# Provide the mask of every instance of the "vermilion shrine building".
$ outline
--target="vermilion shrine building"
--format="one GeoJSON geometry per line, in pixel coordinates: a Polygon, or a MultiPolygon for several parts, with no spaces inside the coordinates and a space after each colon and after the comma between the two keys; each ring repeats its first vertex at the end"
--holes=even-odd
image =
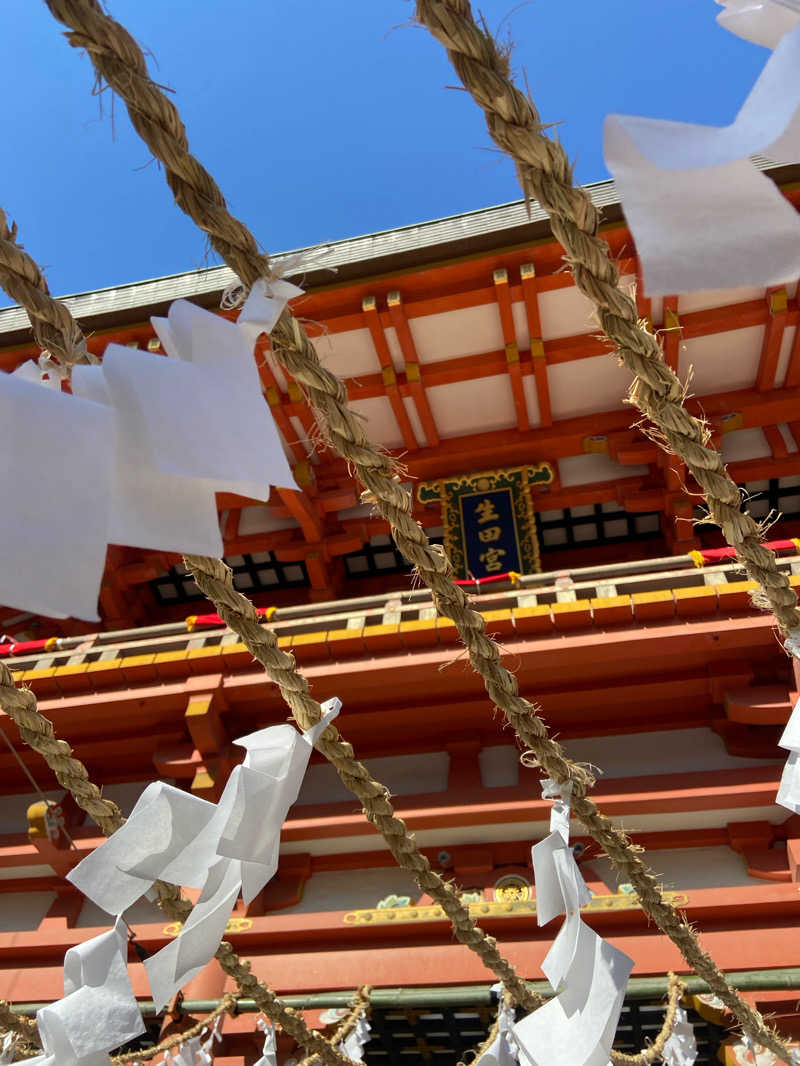
{"type": "MultiPolygon", "coordinates": [[[[769,617],[750,606],[750,587],[729,560],[708,553],[722,544],[717,531],[700,524],[684,469],[643,435],[625,398],[630,379],[608,353],[540,212],[515,203],[334,244],[311,264],[295,312],[308,320],[322,361],[346,380],[350,403],[409,472],[418,520],[445,545],[462,578],[481,577],[474,594],[519,681],[573,756],[602,768],[594,796],[639,842],[718,962],[784,1032],[800,1039],[800,820],[774,804],[784,754],[776,743],[799,688],[769,617]]],[[[237,587],[264,608],[321,700],[341,697],[340,730],[394,795],[397,808],[433,864],[467,893],[474,914],[528,980],[535,980],[555,930],[536,926],[529,846],[547,832],[548,804],[464,657],[453,624],[435,617],[428,591],[418,587],[343,461],[322,448],[304,395],[261,348],[263,390],[292,459],[299,490],[274,490],[268,505],[221,495],[220,520],[237,587]]],[[[230,740],[288,717],[280,695],[232,634],[216,622],[175,556],[111,547],[101,597],[102,627],[48,620],[4,609],[1,651],[108,795],[128,811],[147,782],[159,777],[213,800],[239,756],[230,740]]],[[[261,976],[324,1027],[359,983],[376,986],[369,1063],[451,1062],[480,1040],[491,1018],[490,976],[391,856],[328,765],[316,756],[284,829],[279,874],[248,909],[238,906],[227,936],[261,976]]],[[[794,286],[645,298],[637,287],[640,314],[662,333],[666,360],[690,383],[689,409],[704,415],[755,516],[780,516],[766,535],[800,583],[800,311],[794,286]]],[[[100,839],[0,714],[28,776],[10,749],[0,749],[0,997],[28,1007],[60,997],[64,951],[110,924],[63,877],[100,839]]],[[[686,969],[672,943],[649,926],[630,891],[575,825],[581,868],[596,896],[586,918],[636,961],[619,1046],[637,1048],[660,1027],[665,972],[686,969]]],[[[214,309],[233,278],[228,268],[212,268],[71,297],[67,302],[99,355],[109,341],[159,351],[148,319],[182,296],[214,309]]],[[[606,235],[629,283],[636,287],[637,261],[610,182],[590,187],[607,220],[606,235]]],[[[224,1023],[218,1062],[251,1064],[260,1053],[253,1015],[245,1012],[224,1023]]],[[[34,353],[23,311],[0,311],[0,366],[8,371],[34,353]]],[[[139,950],[156,951],[176,930],[144,901],[127,914],[139,950]]],[[[229,987],[214,962],[185,991],[184,1013],[198,1018],[229,987]]],[[[728,1021],[711,1004],[693,1000],[702,1061],[713,1061],[728,1021]]],[[[792,201],[800,201],[799,168],[770,171],[792,201]]],[[[144,971],[131,951],[135,991],[148,1001],[144,971]]],[[[728,1043],[719,1054],[731,1063],[744,1052],[728,1043]]]]}

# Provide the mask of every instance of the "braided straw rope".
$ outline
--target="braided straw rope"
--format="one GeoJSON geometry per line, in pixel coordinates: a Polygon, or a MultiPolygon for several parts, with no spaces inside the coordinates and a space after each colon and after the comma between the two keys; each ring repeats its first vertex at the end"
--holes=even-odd
{"type": "Polygon", "coordinates": [[[38,1044],[38,1029],[35,1021],[15,1012],[9,1003],[4,1000],[0,1000],[0,1033],[11,1032],[15,1034],[27,1043],[38,1044]]]}
{"type": "MultiPolygon", "coordinates": [[[[354,1030],[359,1020],[363,1017],[369,1018],[371,1011],[370,997],[373,987],[369,985],[362,985],[356,992],[348,1012],[344,1018],[340,1021],[334,1032],[328,1040],[331,1045],[335,1047],[345,1040],[354,1030]]],[[[320,1060],[318,1055],[311,1053],[298,1062],[297,1066],[319,1066],[320,1060]]]]}
{"type": "MultiPolygon", "coordinates": [[[[55,737],[53,724],[37,710],[35,695],[29,689],[15,686],[13,677],[5,664],[0,661],[0,706],[18,725],[22,738],[41,755],[54,772],[60,784],[69,791],[80,807],[92,817],[106,835],[110,835],[124,824],[125,820],[116,804],[102,797],[99,789],[90,780],[86,767],[75,758],[69,745],[55,737]]],[[[229,943],[223,941],[215,956],[224,971],[236,981],[241,998],[252,998],[261,1011],[293,1037],[298,1044],[314,1051],[329,1066],[352,1066],[351,1061],[330,1045],[320,1033],[308,1028],[301,1014],[284,1005],[274,992],[251,975],[249,963],[240,959],[229,943]]],[[[185,922],[192,909],[192,904],[181,897],[179,887],[156,881],[157,903],[172,921],[185,922]]],[[[25,1039],[35,1039],[35,1026],[26,1026],[25,1039]]],[[[16,1026],[6,1025],[7,1019],[5,1010],[0,1015],[0,1025],[20,1031],[16,1026]]]]}
{"type": "MultiPolygon", "coordinates": [[[[661,1057],[666,1044],[673,1031],[678,1007],[686,986],[677,975],[671,972],[668,975],[667,1003],[663,1025],[655,1040],[641,1053],[634,1055],[615,1052],[614,1061],[625,1066],[638,1066],[653,1062],[661,1057]]],[[[471,1066],[478,1063],[482,1055],[487,1051],[498,1035],[500,1015],[502,1008],[502,1001],[498,1007],[498,1012],[486,1038],[473,1050],[470,1062],[460,1061],[456,1066],[471,1066]]]]}
{"type": "Polygon", "coordinates": [[[65,305],[52,299],[45,279],[36,263],[16,241],[16,225],[9,226],[4,212],[0,208],[0,255],[3,265],[0,269],[0,283],[7,293],[26,310],[37,342],[41,347],[64,363],[87,362],[91,359],[81,332],[65,305]]]}
{"type": "Polygon", "coordinates": [[[586,191],[573,183],[571,166],[563,148],[544,134],[541,119],[532,100],[517,89],[510,78],[508,55],[474,20],[469,0],[417,0],[417,17],[444,46],[460,80],[484,112],[489,132],[496,144],[514,160],[525,198],[535,198],[549,215],[553,233],[563,246],[578,289],[594,303],[602,330],[615,346],[617,358],[634,376],[629,399],[654,424],[651,433],[684,462],[705,495],[710,517],[720,528],[752,580],[757,581],[784,634],[800,625],[796,596],[786,576],[777,570],[774,554],[761,545],[761,526],[746,512],[741,511],[741,492],[726,470],[719,452],[709,445],[709,428],[683,407],[684,385],[663,359],[657,338],[639,321],[634,300],[619,288],[619,272],[610,258],[607,244],[598,236],[600,216],[586,191]]]}
{"type": "MultiPolygon", "coordinates": [[[[423,892],[429,893],[449,917],[460,941],[478,953],[485,965],[495,973],[522,1006],[531,1011],[544,1001],[517,976],[513,967],[498,950],[495,941],[476,925],[455,890],[435,873],[401,820],[395,818],[387,787],[373,780],[366,768],[354,758],[352,746],[339,741],[336,729],[327,730],[335,740],[320,748],[333,763],[347,787],[360,799],[369,818],[382,834],[399,864],[414,875],[423,892]]],[[[200,586],[274,679],[303,730],[321,719],[320,703],[310,697],[306,680],[296,671],[294,658],[280,651],[273,630],[263,628],[251,601],[233,589],[230,571],[222,561],[196,556],[186,558],[200,586]]],[[[46,758],[62,786],[72,793],[81,807],[91,815],[108,836],[124,822],[119,808],[103,799],[67,743],[54,737],[52,724],[37,712],[35,695],[28,689],[16,688],[8,668],[0,662],[0,702],[17,723],[24,740],[46,758]]],[[[64,304],[57,304],[49,294],[45,298],[63,313],[68,336],[81,333],[64,304]]],[[[5,248],[0,244],[0,278],[14,273],[17,261],[5,258],[5,248]]],[[[161,886],[170,906],[177,906],[177,899],[169,896],[168,886],[161,886]]]]}
{"type": "Polygon", "coordinates": [[[127,1063],[147,1061],[203,1033],[218,1017],[224,1013],[234,1014],[236,1010],[236,997],[228,992],[222,999],[215,1009],[205,1018],[186,1030],[176,1033],[162,1041],[156,1046],[138,1051],[125,1053],[112,1057],[111,1061],[117,1066],[123,1066],[127,1063]]]}
{"type": "MultiPolygon", "coordinates": [[[[550,778],[562,785],[573,782],[573,810],[635,888],[643,908],[676,944],[687,961],[736,1016],[748,1036],[788,1061],[788,1048],[755,1011],[729,987],[723,974],[701,948],[689,925],[665,902],[654,875],[635,853],[630,842],[584,795],[592,780],[589,771],[570,761],[559,744],[551,739],[533,704],[519,696],[515,678],[502,666],[498,646],[486,636],[484,618],[470,608],[464,591],[453,583],[445,555],[428,544],[425,533],[413,519],[410,495],[394,480],[392,460],[369,442],[361,423],[347,407],[345,385],[322,366],[304,330],[287,309],[272,334],[273,351],[303,387],[320,416],[335,450],[353,464],[383,516],[389,520],[398,546],[431,589],[438,611],[455,621],[474,668],[483,676],[487,691],[550,778]]],[[[185,130],[175,107],[148,77],[144,57],[127,31],[103,12],[96,0],[45,0],[53,14],[70,28],[69,43],[87,49],[97,72],[125,101],[134,126],[163,165],[178,205],[208,233],[212,244],[248,286],[269,271],[269,259],[258,252],[254,237],[226,209],[222,195],[210,175],[189,152],[185,130]]],[[[708,432],[681,407],[682,389],[659,360],[655,338],[632,325],[622,330],[626,297],[613,287],[617,274],[607,261],[604,286],[596,282],[608,302],[601,307],[601,321],[632,341],[656,345],[648,359],[633,344],[620,353],[635,369],[650,372],[634,389],[635,398],[653,417],[662,416],[661,430],[668,445],[684,457],[705,491],[710,492],[709,509],[726,536],[747,562],[748,572],[760,582],[785,631],[800,622],[793,592],[775,566],[774,556],[758,543],[758,528],[748,516],[738,514],[739,496],[716,453],[705,447],[708,432]],[[654,384],[662,379],[668,383],[660,393],[654,384]],[[723,495],[729,484],[734,495],[723,495]]],[[[575,229],[575,249],[591,245],[591,238],[569,218],[573,203],[583,206],[572,214],[585,224],[594,207],[569,183],[547,203],[566,202],[553,232],[575,229]]],[[[576,281],[591,295],[590,275],[580,257],[575,257],[576,281]]],[[[458,2],[440,8],[469,16],[469,4],[458,2]]],[[[491,49],[499,70],[502,65],[496,48],[491,49]]]]}

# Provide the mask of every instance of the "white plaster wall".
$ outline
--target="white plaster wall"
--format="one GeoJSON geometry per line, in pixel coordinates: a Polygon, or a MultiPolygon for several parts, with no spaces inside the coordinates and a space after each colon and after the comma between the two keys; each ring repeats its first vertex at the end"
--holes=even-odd
{"type": "Polygon", "coordinates": [[[723,740],[709,728],[699,728],[623,734],[612,737],[570,739],[564,744],[572,760],[591,762],[603,771],[603,776],[610,778],[697,771],[710,771],[772,764],[780,760],[769,760],[731,756],[726,750],[723,740]]]}
{"type": "MultiPolygon", "coordinates": [[[[393,756],[370,759],[368,766],[377,779],[387,786],[393,795],[403,795],[446,791],[449,766],[449,755],[445,752],[433,752],[413,755],[393,756]]],[[[358,803],[341,782],[334,768],[327,764],[309,766],[296,806],[337,802],[351,800],[358,808],[358,803]]]]}
{"type": "MultiPolygon", "coordinates": [[[[125,918],[128,924],[136,931],[136,924],[169,924],[169,920],[154,903],[142,898],[125,911],[125,918]]],[[[111,927],[115,920],[92,902],[87,899],[82,908],[76,926],[80,928],[111,927]]]]}
{"type": "Polygon", "coordinates": [[[375,908],[380,900],[391,894],[410,897],[414,903],[422,894],[410,874],[397,867],[317,873],[312,876],[306,884],[301,901],[296,905],[280,910],[279,914],[375,908]]]}
{"type": "MultiPolygon", "coordinates": [[[[741,856],[729,847],[672,849],[648,852],[648,861],[667,890],[685,890],[768,884],[761,879],[750,876],[741,856]]],[[[618,880],[610,859],[591,859],[591,867],[605,883],[609,892],[617,892],[618,880]]]]}
{"type": "Polygon", "coordinates": [[[56,897],[56,892],[25,892],[3,894],[0,909],[0,932],[28,931],[37,929],[56,897]]]}
{"type": "Polygon", "coordinates": [[[561,482],[563,488],[597,482],[621,479],[646,475],[649,471],[649,467],[645,465],[624,466],[603,453],[592,453],[584,455],[569,457],[558,460],[558,465],[561,482]]]}
{"type": "Polygon", "coordinates": [[[482,748],[479,757],[481,778],[483,786],[487,788],[516,786],[519,781],[519,762],[520,750],[514,745],[499,745],[482,748]]]}

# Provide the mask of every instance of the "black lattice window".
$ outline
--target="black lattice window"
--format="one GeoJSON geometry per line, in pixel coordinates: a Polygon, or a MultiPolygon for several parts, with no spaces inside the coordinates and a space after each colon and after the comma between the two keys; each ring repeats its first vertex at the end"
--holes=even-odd
{"type": "MultiPolygon", "coordinates": [[[[230,557],[224,559],[232,569],[234,586],[239,590],[247,594],[276,589],[303,587],[310,583],[304,562],[279,562],[271,551],[230,557]]],[[[182,564],[172,568],[165,576],[150,582],[156,601],[161,605],[189,603],[206,599],[182,564]]]]}
{"type": "MultiPolygon", "coordinates": [[[[347,576],[351,578],[363,578],[409,572],[411,564],[407,563],[390,536],[386,534],[373,536],[368,543],[364,544],[361,550],[343,555],[347,576]]],[[[433,543],[442,544],[443,532],[440,528],[428,531],[429,540],[433,543]]]]}
{"type": "MultiPolygon", "coordinates": [[[[800,516],[800,475],[748,482],[739,486],[746,495],[746,506],[750,514],[757,519],[765,519],[769,516],[785,518],[795,518],[800,516]]],[[[705,515],[704,509],[699,506],[695,509],[696,530],[704,530],[718,529],[715,525],[701,521],[705,515]]]]}
{"type": "Polygon", "coordinates": [[[615,500],[610,502],[576,506],[559,510],[544,511],[537,514],[537,525],[541,552],[556,551],[572,547],[591,547],[618,542],[649,539],[661,536],[659,514],[655,512],[633,514],[626,512],[615,500]]]}
{"type": "MultiPolygon", "coordinates": [[[[471,1052],[486,1038],[497,1008],[482,1005],[386,1010],[373,1010],[371,1015],[372,1037],[365,1047],[365,1059],[368,1066],[410,1066],[415,1063],[428,1062],[451,1066],[463,1058],[468,1062],[472,1060],[471,1052]]],[[[614,1047],[629,1053],[638,1052],[657,1036],[663,1022],[664,1003],[629,1000],[623,1006],[614,1047]]],[[[698,1048],[697,1066],[718,1066],[717,1052],[726,1032],[702,1019],[692,1011],[688,1011],[689,1019],[693,1025],[698,1048]]]]}

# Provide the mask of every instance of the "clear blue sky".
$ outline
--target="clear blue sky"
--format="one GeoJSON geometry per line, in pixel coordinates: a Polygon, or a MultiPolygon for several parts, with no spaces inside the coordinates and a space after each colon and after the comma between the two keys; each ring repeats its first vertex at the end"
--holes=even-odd
{"type": "MultiPolygon", "coordinates": [[[[272,253],[447,215],[519,198],[512,165],[493,150],[477,107],[465,93],[447,88],[456,82],[442,48],[422,29],[408,25],[414,4],[401,0],[109,0],[109,9],[153,55],[151,70],[156,80],[173,88],[193,149],[215,176],[231,206],[272,253]]],[[[5,0],[0,8],[0,91],[4,155],[0,185],[0,203],[19,224],[20,237],[46,271],[53,292],[64,294],[196,268],[207,263],[203,236],[173,203],[162,174],[130,127],[124,107],[108,93],[93,97],[93,71],[84,52],[70,48],[41,0],[5,0]]],[[[717,27],[715,0],[535,0],[514,10],[515,0],[480,0],[478,5],[493,30],[501,23],[514,34],[514,71],[525,76],[545,121],[555,123],[583,182],[602,179],[601,127],[605,113],[619,111],[717,124],[731,121],[768,54],[717,27]]]]}

